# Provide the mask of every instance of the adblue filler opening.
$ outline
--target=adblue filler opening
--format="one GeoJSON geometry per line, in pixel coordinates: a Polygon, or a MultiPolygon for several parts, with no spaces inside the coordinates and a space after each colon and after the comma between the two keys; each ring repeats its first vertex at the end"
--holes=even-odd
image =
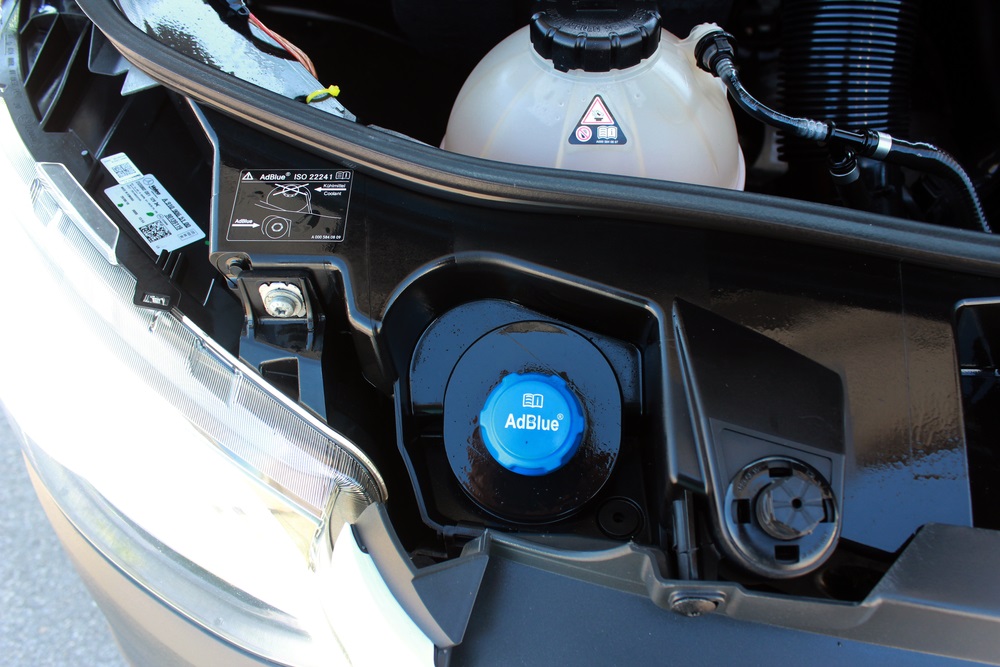
{"type": "Polygon", "coordinates": [[[533,373],[522,374],[513,373],[506,376],[490,393],[480,415],[480,428],[484,445],[495,460],[506,469],[525,476],[541,476],[556,471],[568,462],[576,452],[582,440],[586,425],[580,401],[564,380],[558,376],[533,373]]]}

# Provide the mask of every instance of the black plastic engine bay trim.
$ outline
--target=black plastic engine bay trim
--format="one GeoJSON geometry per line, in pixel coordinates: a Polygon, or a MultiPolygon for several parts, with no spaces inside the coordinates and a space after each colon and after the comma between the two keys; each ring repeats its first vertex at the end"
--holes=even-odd
{"type": "Polygon", "coordinates": [[[619,216],[627,218],[755,235],[856,251],[960,271],[1000,276],[1000,239],[976,233],[752,193],[742,193],[685,184],[579,172],[570,172],[487,161],[444,151],[382,131],[332,117],[187,58],[149,36],[130,23],[111,0],[79,0],[79,6],[131,63],[164,85],[241,120],[321,154],[418,189],[455,199],[469,199],[507,207],[539,207],[619,216]]]}

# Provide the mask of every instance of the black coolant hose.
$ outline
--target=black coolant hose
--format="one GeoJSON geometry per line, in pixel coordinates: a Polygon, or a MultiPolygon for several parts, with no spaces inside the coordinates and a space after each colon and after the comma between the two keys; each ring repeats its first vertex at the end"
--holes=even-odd
{"type": "Polygon", "coordinates": [[[868,129],[856,131],[839,129],[833,123],[789,116],[769,108],[751,95],[742,85],[734,62],[735,50],[732,36],[721,30],[714,30],[703,36],[696,45],[695,56],[699,66],[722,80],[736,104],[754,119],[800,138],[813,141],[838,144],[861,156],[909,167],[934,174],[952,180],[962,187],[972,228],[992,233],[973,183],[962,167],[947,153],[930,144],[900,140],[886,133],[868,129]]]}

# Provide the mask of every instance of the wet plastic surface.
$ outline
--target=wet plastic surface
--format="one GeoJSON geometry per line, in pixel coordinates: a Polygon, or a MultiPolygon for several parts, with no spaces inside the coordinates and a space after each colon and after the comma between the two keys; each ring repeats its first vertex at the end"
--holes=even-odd
{"type": "MultiPolygon", "coordinates": [[[[212,113],[208,115],[221,147],[211,249],[220,270],[236,255],[273,270],[292,267],[309,273],[335,324],[336,339],[324,361],[324,374],[345,390],[331,404],[354,392],[375,409],[357,412],[382,425],[368,443],[374,457],[391,462],[399,458],[390,430],[394,406],[399,448],[441,444],[442,429],[433,422],[445,405],[443,388],[453,368],[442,364],[428,383],[402,383],[421,335],[435,319],[457,307],[492,300],[585,330],[619,377],[624,407],[621,455],[614,474],[632,482],[633,499],[610,479],[606,495],[587,509],[588,526],[568,520],[557,528],[568,535],[597,534],[649,543],[667,543],[661,500],[677,490],[661,457],[667,440],[677,438],[686,414],[671,399],[677,372],[668,312],[680,297],[826,366],[844,382],[845,404],[844,537],[868,549],[894,551],[930,520],[969,525],[969,488],[951,320],[955,299],[996,292],[996,280],[931,269],[909,262],[916,256],[886,245],[886,236],[860,234],[845,244],[843,223],[871,220],[862,216],[761,197],[731,198],[727,194],[580,174],[576,191],[559,179],[561,200],[539,196],[546,206],[531,206],[522,181],[500,183],[497,190],[435,192],[428,184],[453,175],[443,171],[378,173],[384,162],[338,159],[306,132],[299,147],[212,113]],[[275,238],[250,246],[220,232],[245,169],[355,169],[344,241],[291,244],[275,238]],[[782,225],[797,226],[799,243],[775,240],[782,225]],[[614,531],[600,519],[620,512],[624,515],[614,531]],[[638,506],[636,523],[622,509],[638,506]]],[[[454,476],[434,476],[412,469],[393,480],[395,524],[403,531],[420,521],[408,513],[409,475],[422,498],[463,498],[454,476]]],[[[454,502],[431,516],[428,506],[420,508],[427,526],[468,539],[496,518],[454,502]],[[438,519],[454,510],[453,521],[443,528],[438,519]]],[[[187,152],[175,177],[194,173],[203,190],[191,192],[203,212],[209,209],[206,172],[213,148],[205,141],[201,158],[187,152]]],[[[479,168],[466,178],[480,186],[503,171],[449,156],[450,163],[479,168]]],[[[781,433],[801,423],[762,424],[762,429],[781,433]]],[[[907,228],[905,232],[933,241],[937,231],[907,228]]],[[[125,134],[132,146],[147,148],[146,137],[125,134]]],[[[557,176],[524,169],[551,186],[557,176]]],[[[154,108],[173,118],[162,96],[154,108]]],[[[697,491],[696,472],[681,483],[697,491]]],[[[421,536],[407,535],[407,545],[421,544],[421,536]]],[[[380,133],[366,129],[377,146],[380,133]]]]}
{"type": "MultiPolygon", "coordinates": [[[[219,258],[248,252],[256,266],[293,262],[303,268],[327,266],[345,288],[344,298],[352,327],[366,339],[374,333],[377,344],[362,343],[357,349],[367,379],[388,393],[397,374],[409,365],[416,342],[434,317],[461,304],[489,298],[527,304],[549,316],[640,346],[652,345],[639,375],[651,396],[677,390],[662,379],[670,357],[662,358],[666,314],[675,298],[684,298],[783,345],[836,372],[844,381],[847,453],[843,502],[845,539],[892,553],[928,520],[969,526],[971,514],[951,320],[955,300],[989,290],[992,282],[864,255],[655,222],[466,205],[400,188],[357,171],[343,244],[274,243],[243,247],[218,241],[219,258]]],[[[277,155],[286,164],[332,169],[339,166],[262,137],[248,142],[245,130],[210,114],[222,146],[221,201],[231,201],[240,172],[267,159],[273,167],[277,155]]],[[[681,437],[661,407],[653,409],[642,426],[648,437],[681,437]]],[[[402,401],[443,405],[419,378],[402,401]]],[[[326,295],[331,273],[318,270],[320,289],[326,295]]],[[[627,414],[630,409],[629,382],[622,382],[627,414]]]]}

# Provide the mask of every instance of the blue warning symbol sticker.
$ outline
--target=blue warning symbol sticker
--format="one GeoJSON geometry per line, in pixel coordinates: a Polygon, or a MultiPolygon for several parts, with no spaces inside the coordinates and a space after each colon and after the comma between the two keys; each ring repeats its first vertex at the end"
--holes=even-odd
{"type": "Polygon", "coordinates": [[[569,144],[580,145],[623,145],[627,143],[627,139],[621,127],[617,122],[605,102],[600,95],[596,95],[579,121],[569,139],[569,144]]]}

